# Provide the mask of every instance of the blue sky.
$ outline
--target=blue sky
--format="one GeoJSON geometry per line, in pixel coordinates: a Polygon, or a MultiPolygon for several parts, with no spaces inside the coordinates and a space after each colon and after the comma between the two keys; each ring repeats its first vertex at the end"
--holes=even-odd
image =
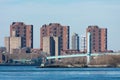
{"type": "Polygon", "coordinates": [[[119,46],[120,38],[119,34],[120,30],[120,0],[0,0],[0,25],[0,46],[4,46],[4,37],[9,36],[9,28],[11,23],[12,25],[12,22],[23,22],[26,24],[33,24],[34,26],[34,48],[39,48],[40,46],[40,28],[43,24],[56,23],[60,23],[63,25],[69,25],[70,27],[71,34],[74,32],[78,33],[80,35],[85,35],[86,28],[90,25],[98,25],[99,27],[108,28],[108,49],[116,50],[120,50],[120,44],[119,46]]]}

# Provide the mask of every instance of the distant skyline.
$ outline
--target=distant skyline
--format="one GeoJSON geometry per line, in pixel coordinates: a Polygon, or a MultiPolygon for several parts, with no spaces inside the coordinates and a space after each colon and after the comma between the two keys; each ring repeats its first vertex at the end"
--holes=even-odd
{"type": "MultiPolygon", "coordinates": [[[[119,34],[120,30],[120,7],[120,0],[0,0],[0,27],[0,46],[4,46],[4,37],[9,36],[10,36],[10,26],[12,23],[13,22],[23,22],[26,24],[32,24],[34,28],[34,48],[40,48],[40,27],[45,24],[54,23],[59,23],[62,25],[66,25],[70,26],[70,33],[73,34],[74,32],[78,34],[80,35],[78,36],[85,35],[86,33],[86,28],[90,25],[97,25],[102,28],[107,28],[108,30],[108,50],[120,50],[120,46],[119,44],[120,38],[119,34]]],[[[70,37],[72,36],[71,34],[70,37]]]]}

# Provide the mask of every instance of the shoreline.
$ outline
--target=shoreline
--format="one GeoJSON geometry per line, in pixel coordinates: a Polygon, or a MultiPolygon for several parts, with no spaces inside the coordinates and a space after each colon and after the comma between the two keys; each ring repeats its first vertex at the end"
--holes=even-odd
{"type": "Polygon", "coordinates": [[[107,65],[83,65],[77,66],[65,65],[47,65],[45,66],[39,66],[36,68],[120,68],[120,66],[107,65]]]}
{"type": "Polygon", "coordinates": [[[0,64],[0,66],[38,66],[38,64],[0,64]]]}
{"type": "Polygon", "coordinates": [[[115,66],[111,65],[61,65],[53,64],[49,65],[41,66],[38,64],[0,64],[0,66],[36,66],[36,68],[120,68],[120,65],[115,66]]]}

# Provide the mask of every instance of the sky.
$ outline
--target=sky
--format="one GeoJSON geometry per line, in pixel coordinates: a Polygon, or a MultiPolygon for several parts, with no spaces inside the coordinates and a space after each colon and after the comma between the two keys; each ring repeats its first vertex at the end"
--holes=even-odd
{"type": "Polygon", "coordinates": [[[60,23],[61,25],[65,25],[70,26],[70,37],[74,32],[78,34],[80,35],[78,36],[85,35],[86,31],[86,28],[90,25],[97,25],[101,28],[107,28],[108,30],[108,50],[112,50],[116,51],[120,50],[120,8],[120,0],[0,0],[0,46],[4,46],[4,37],[10,36],[10,26],[12,23],[13,22],[23,22],[27,25],[28,25],[32,24],[34,28],[34,48],[40,48],[40,27],[45,24],[54,23],[60,23]]]}

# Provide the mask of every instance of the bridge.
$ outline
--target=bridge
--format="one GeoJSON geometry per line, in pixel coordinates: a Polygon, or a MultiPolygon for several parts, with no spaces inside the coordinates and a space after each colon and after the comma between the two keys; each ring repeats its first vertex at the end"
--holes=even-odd
{"type": "Polygon", "coordinates": [[[47,57],[48,61],[50,59],[56,59],[60,58],[58,59],[63,58],[67,58],[80,57],[87,57],[87,64],[89,64],[92,56],[95,57],[93,56],[98,56],[111,55],[120,55],[120,53],[95,53],[91,54],[87,53],[86,54],[84,53],[80,53],[82,54],[78,54],[66,55],[54,56],[49,56],[47,57]]]}
{"type": "Polygon", "coordinates": [[[91,53],[91,42],[90,44],[91,40],[90,42],[91,38],[91,34],[89,32],[88,35],[88,40],[87,44],[88,42],[87,47],[87,53],[75,54],[70,55],[66,55],[52,56],[48,56],[47,58],[48,60],[51,59],[66,58],[77,57],[87,57],[87,64],[89,64],[91,59],[91,56],[97,56],[110,55],[120,55],[120,53],[91,53]]]}

